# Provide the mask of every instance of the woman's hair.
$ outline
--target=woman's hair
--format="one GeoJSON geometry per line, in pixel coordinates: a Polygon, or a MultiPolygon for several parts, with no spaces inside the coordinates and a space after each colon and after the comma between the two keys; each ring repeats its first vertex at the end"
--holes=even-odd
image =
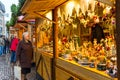
{"type": "Polygon", "coordinates": [[[13,36],[16,37],[18,36],[17,33],[14,33],[13,36]]]}
{"type": "Polygon", "coordinates": [[[24,32],[23,35],[23,40],[25,40],[25,36],[29,35],[29,33],[28,32],[24,32]]]}

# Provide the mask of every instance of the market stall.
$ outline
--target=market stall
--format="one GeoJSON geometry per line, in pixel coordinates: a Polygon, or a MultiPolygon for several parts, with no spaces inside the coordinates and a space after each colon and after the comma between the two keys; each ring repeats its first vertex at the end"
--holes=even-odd
{"type": "Polygon", "coordinates": [[[17,23],[16,23],[14,27],[14,28],[18,29],[16,31],[18,35],[18,37],[21,41],[22,39],[22,35],[25,30],[27,30],[27,28],[23,27],[27,25],[26,23],[21,23],[23,24],[17,23]]]}
{"type": "MultiPolygon", "coordinates": [[[[26,12],[28,13],[26,19],[33,18],[37,19],[36,20],[36,34],[37,50],[35,59],[36,59],[37,70],[38,74],[42,76],[44,80],[68,80],[72,79],[79,80],[110,80],[117,79],[117,64],[116,53],[115,28],[116,30],[115,21],[115,9],[113,3],[109,1],[107,2],[102,0],[98,1],[94,0],[72,0],[68,1],[62,0],[61,1],[58,6],[52,5],[50,5],[52,1],[47,0],[44,2],[41,1],[38,3],[34,1],[32,2],[27,3],[30,0],[27,0],[25,4],[35,5],[35,7],[31,7],[27,5],[22,7],[23,13],[26,12]],[[92,36],[92,26],[94,26],[95,22],[99,22],[100,26],[102,26],[103,31],[104,35],[103,39],[95,39],[91,40],[92,36]],[[39,7],[39,3],[45,3],[50,7],[44,6],[39,7]],[[49,2],[47,4],[46,1],[47,1],[49,2]],[[33,9],[30,8],[35,8],[33,9]]],[[[57,3],[57,1],[55,2],[53,1],[53,4],[57,3]]]]}
{"type": "MultiPolygon", "coordinates": [[[[56,67],[67,72],[71,73],[79,79],[92,80],[96,80],[96,78],[101,79],[99,80],[106,78],[105,80],[111,80],[117,77],[117,66],[116,53],[115,34],[115,15],[114,6],[111,6],[107,4],[102,3],[97,1],[91,0],[89,1],[78,0],[74,1],[69,1],[62,5],[58,7],[58,20],[59,24],[58,43],[58,54],[60,58],[58,59],[57,60],[57,65],[56,67]],[[99,34],[99,37],[102,37],[99,41],[99,38],[95,37],[97,39],[90,39],[93,37],[92,34],[93,24],[96,24],[96,22],[99,22],[99,25],[102,26],[104,37],[100,36],[99,34]],[[92,75],[93,71],[97,77],[93,77],[92,75]],[[96,74],[97,70],[99,74],[97,76],[96,74]],[[84,70],[81,70],[81,65],[84,70]],[[80,72],[76,72],[80,70],[82,72],[78,73],[80,72]],[[85,77],[86,74],[89,77],[85,77]],[[77,67],[79,66],[76,70],[76,65],[77,67]],[[105,75],[109,75],[110,76],[105,76],[105,75]],[[72,71],[68,71],[71,70],[72,68],[72,71]],[[90,74],[90,75],[88,74],[89,72],[90,74]],[[79,74],[81,75],[76,75],[79,74]],[[69,68],[68,66],[69,64],[69,68]],[[89,71],[90,69],[90,73],[89,71]]],[[[95,35],[97,35],[96,31],[95,33],[94,31],[95,35]]],[[[57,74],[57,78],[59,77],[57,74]]],[[[101,34],[103,33],[98,33],[101,34]]]]}
{"type": "MultiPolygon", "coordinates": [[[[37,47],[36,60],[37,70],[38,74],[42,76],[44,79],[48,80],[52,80],[52,66],[53,52],[53,46],[52,31],[52,22],[49,21],[41,18],[40,18],[35,21],[37,21],[37,25],[38,25],[36,29],[37,29],[36,34],[37,32],[37,47]]],[[[44,15],[45,17],[50,19],[51,21],[52,19],[52,11],[49,12],[44,15]]]]}

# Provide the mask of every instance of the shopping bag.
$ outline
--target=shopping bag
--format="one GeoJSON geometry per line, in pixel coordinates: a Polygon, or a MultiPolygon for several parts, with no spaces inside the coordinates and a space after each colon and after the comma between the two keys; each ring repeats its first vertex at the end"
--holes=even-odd
{"type": "Polygon", "coordinates": [[[15,80],[21,80],[21,67],[19,66],[14,66],[14,76],[15,80]]]}

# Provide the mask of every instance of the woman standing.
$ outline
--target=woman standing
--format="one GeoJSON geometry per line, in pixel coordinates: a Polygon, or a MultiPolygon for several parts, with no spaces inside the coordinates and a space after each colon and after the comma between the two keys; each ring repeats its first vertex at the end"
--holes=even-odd
{"type": "Polygon", "coordinates": [[[16,52],[17,54],[17,61],[20,62],[22,76],[22,80],[27,80],[26,77],[27,74],[31,72],[31,64],[33,57],[33,48],[32,44],[29,39],[29,33],[28,32],[24,32],[23,35],[23,39],[19,42],[18,47],[16,52]]]}
{"type": "Polygon", "coordinates": [[[9,62],[14,63],[16,62],[16,50],[19,40],[17,37],[17,36],[16,34],[11,43],[10,49],[12,53],[11,54],[11,61],[9,62]]]}
{"type": "Polygon", "coordinates": [[[0,57],[3,53],[4,41],[2,36],[0,36],[0,57]]]}

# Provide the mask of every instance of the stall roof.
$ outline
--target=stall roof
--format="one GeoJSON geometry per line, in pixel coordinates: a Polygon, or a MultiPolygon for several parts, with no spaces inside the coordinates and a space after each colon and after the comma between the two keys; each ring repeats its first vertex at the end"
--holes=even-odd
{"type": "Polygon", "coordinates": [[[34,25],[35,21],[35,19],[31,19],[25,20],[24,19],[25,16],[21,15],[22,16],[18,16],[18,19],[15,25],[14,24],[14,28],[21,28],[26,29],[25,25],[26,26],[28,25],[26,24],[34,25]]]}
{"type": "MultiPolygon", "coordinates": [[[[44,18],[50,21],[52,20],[50,20],[43,15],[45,14],[56,7],[70,0],[26,0],[22,8],[21,7],[21,12],[26,15],[25,16],[23,19],[24,20],[34,19],[39,18],[44,18]]],[[[109,0],[95,0],[98,1],[111,5],[113,5],[113,3],[109,0]]]]}
{"type": "Polygon", "coordinates": [[[25,23],[17,22],[14,26],[14,28],[22,28],[26,30],[28,29],[24,26],[27,26],[27,24],[25,23]]]}
{"type": "Polygon", "coordinates": [[[44,18],[46,17],[42,16],[45,14],[56,7],[69,0],[26,0],[25,3],[21,9],[22,13],[26,15],[25,16],[23,19],[24,20],[34,19],[39,17],[44,18]]]}
{"type": "MultiPolygon", "coordinates": [[[[50,10],[51,10],[58,6],[67,1],[70,1],[68,0],[26,0],[24,6],[23,4],[22,10],[21,8],[22,13],[26,13],[39,12],[41,14],[43,14],[49,11],[50,10]]],[[[112,1],[110,0],[95,0],[98,1],[111,5],[113,5],[112,1]]],[[[114,0],[113,1],[114,3],[114,0]]]]}
{"type": "Polygon", "coordinates": [[[69,0],[26,0],[26,1],[21,10],[23,14],[24,13],[27,13],[38,12],[42,14],[45,14],[43,13],[53,9],[63,3],[69,0]]]}

